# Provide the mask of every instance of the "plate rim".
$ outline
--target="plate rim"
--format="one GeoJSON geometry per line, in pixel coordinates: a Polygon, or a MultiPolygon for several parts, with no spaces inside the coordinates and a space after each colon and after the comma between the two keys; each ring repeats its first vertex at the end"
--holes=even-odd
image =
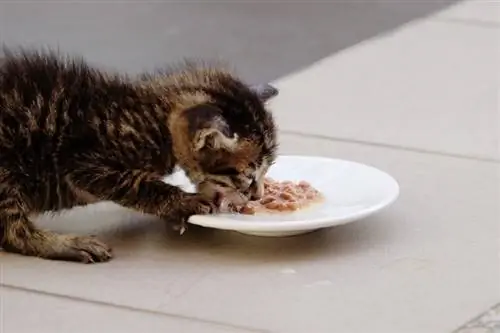
{"type": "Polygon", "coordinates": [[[226,217],[221,217],[213,218],[217,215],[193,215],[188,219],[188,223],[200,226],[224,230],[241,231],[257,231],[268,232],[289,231],[312,230],[344,224],[364,218],[381,210],[395,202],[398,198],[400,194],[400,186],[397,180],[392,176],[386,172],[370,165],[354,161],[323,156],[305,155],[291,155],[286,154],[277,156],[279,158],[312,159],[317,161],[340,162],[354,164],[365,168],[369,168],[383,175],[389,179],[392,184],[394,192],[390,197],[376,205],[356,213],[349,213],[333,219],[325,217],[313,219],[301,220],[282,220],[275,223],[260,221],[247,221],[237,220],[226,217]]]}

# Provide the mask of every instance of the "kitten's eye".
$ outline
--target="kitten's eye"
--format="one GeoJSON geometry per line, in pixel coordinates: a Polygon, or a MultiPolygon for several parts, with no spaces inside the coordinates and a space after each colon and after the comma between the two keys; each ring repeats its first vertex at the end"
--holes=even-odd
{"type": "Polygon", "coordinates": [[[257,165],[256,167],[256,163],[252,162],[250,162],[248,166],[250,167],[248,168],[255,169],[256,169],[257,165]]]}
{"type": "Polygon", "coordinates": [[[233,168],[222,168],[224,169],[219,169],[213,172],[213,174],[218,175],[238,175],[239,173],[237,169],[233,168]]]}

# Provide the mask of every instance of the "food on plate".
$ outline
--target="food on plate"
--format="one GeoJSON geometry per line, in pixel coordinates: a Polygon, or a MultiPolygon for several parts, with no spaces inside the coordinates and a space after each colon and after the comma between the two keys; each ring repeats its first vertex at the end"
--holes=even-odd
{"type": "Polygon", "coordinates": [[[297,183],[290,181],[276,181],[270,178],[266,178],[264,182],[264,195],[259,201],[251,201],[244,206],[237,209],[239,213],[251,215],[261,212],[292,212],[303,208],[322,199],[322,194],[306,181],[301,181],[297,183]]]}

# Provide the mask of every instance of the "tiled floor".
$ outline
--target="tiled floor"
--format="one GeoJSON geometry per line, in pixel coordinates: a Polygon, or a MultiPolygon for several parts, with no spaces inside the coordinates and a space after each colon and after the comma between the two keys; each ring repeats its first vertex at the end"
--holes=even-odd
{"type": "Polygon", "coordinates": [[[416,22],[374,41],[368,41],[322,61],[304,71],[293,74],[278,81],[283,92],[281,98],[276,101],[276,109],[279,116],[282,129],[303,133],[366,142],[488,159],[500,160],[497,131],[498,127],[498,113],[494,112],[498,106],[500,49],[498,28],[486,28],[477,25],[428,20],[416,22]],[[326,121],[311,121],[311,113],[302,110],[317,110],[319,116],[329,115],[326,121]]]}
{"type": "Polygon", "coordinates": [[[201,332],[218,333],[249,333],[258,331],[244,329],[234,326],[228,326],[210,322],[194,321],[190,319],[170,316],[161,313],[144,311],[96,303],[84,302],[70,298],[36,293],[19,289],[0,287],[2,297],[1,328],[1,333],[20,332],[52,333],[57,332],[107,332],[111,333],[126,332],[176,332],[197,333],[201,332]]]}
{"type": "Polygon", "coordinates": [[[158,221],[107,204],[76,210],[55,219],[43,218],[39,223],[57,230],[101,234],[115,249],[116,259],[106,264],[90,266],[46,261],[0,253],[0,333],[60,332],[123,332],[143,330],[165,332],[379,333],[446,333],[459,329],[459,333],[498,332],[498,317],[493,306],[500,302],[500,210],[500,109],[498,103],[500,64],[500,19],[495,13],[500,4],[492,2],[467,2],[345,50],[301,71],[277,80],[283,94],[272,103],[282,129],[280,152],[328,156],[353,160],[373,165],[390,173],[401,183],[401,197],[393,206],[373,217],[354,223],[298,237],[278,239],[265,239],[218,231],[192,229],[182,237],[164,234],[158,221]]]}

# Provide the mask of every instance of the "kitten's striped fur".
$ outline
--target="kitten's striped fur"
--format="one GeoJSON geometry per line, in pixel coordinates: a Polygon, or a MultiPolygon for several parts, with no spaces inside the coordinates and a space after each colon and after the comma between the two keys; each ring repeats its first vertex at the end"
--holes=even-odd
{"type": "Polygon", "coordinates": [[[216,211],[215,199],[220,192],[238,192],[249,198],[258,196],[263,175],[276,156],[276,130],[272,115],[264,108],[264,101],[277,93],[271,87],[266,91],[255,91],[227,71],[214,67],[189,63],[170,71],[144,76],[136,80],[120,75],[110,74],[87,65],[83,60],[65,57],[49,52],[42,53],[21,51],[7,54],[0,64],[0,244],[4,250],[46,258],[90,262],[105,261],[111,258],[111,250],[96,238],[65,235],[37,229],[29,219],[28,215],[50,211],[58,211],[80,205],[108,200],[144,213],[153,214],[173,223],[182,225],[192,214],[207,214],[216,211]],[[199,189],[198,194],[189,194],[176,187],[165,184],[161,179],[172,172],[176,165],[182,167],[199,189]]]}

